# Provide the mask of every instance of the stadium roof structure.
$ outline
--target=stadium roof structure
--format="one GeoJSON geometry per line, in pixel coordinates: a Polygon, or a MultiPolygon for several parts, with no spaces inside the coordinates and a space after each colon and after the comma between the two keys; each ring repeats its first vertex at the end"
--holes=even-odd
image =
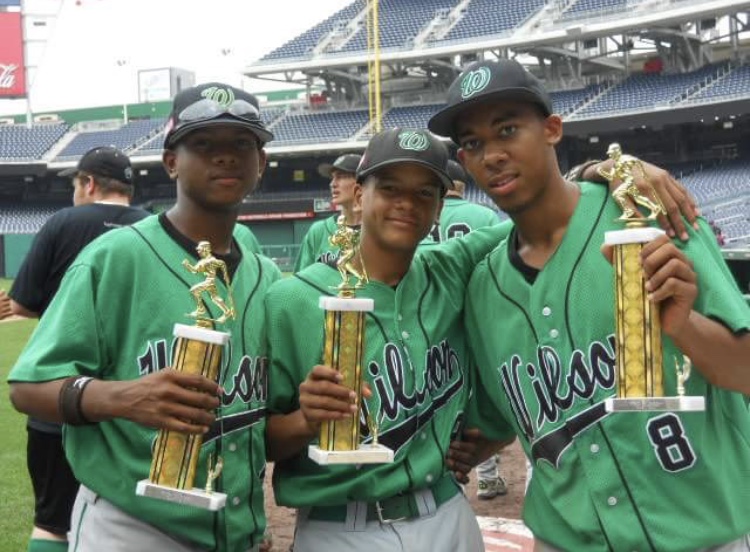
{"type": "MultiPolygon", "coordinates": [[[[393,91],[408,90],[407,81],[427,83],[432,87],[445,88],[463,65],[481,56],[518,57],[549,83],[551,89],[567,87],[572,83],[588,84],[605,72],[627,74],[635,61],[659,54],[668,54],[677,70],[687,71],[716,60],[717,50],[725,50],[724,57],[736,56],[741,46],[741,36],[749,31],[747,13],[750,3],[746,0],[474,0],[430,0],[441,7],[422,19],[420,28],[399,45],[380,48],[384,85],[394,80],[393,91]],[[528,9],[526,17],[510,28],[500,19],[483,26],[478,23],[479,16],[490,20],[499,13],[528,9]],[[467,19],[478,29],[466,28],[459,38],[451,38],[467,19]],[[721,18],[726,21],[727,32],[719,31],[721,18]]],[[[243,70],[247,77],[290,83],[324,83],[333,99],[343,90],[349,100],[361,97],[354,92],[367,84],[366,66],[368,55],[364,48],[352,48],[351,44],[360,45],[365,7],[362,0],[357,0],[336,14],[243,70]],[[306,41],[306,50],[299,52],[300,40],[306,41]]],[[[405,10],[387,23],[409,19],[412,10],[423,2],[381,1],[381,14],[390,10],[405,10]]]]}

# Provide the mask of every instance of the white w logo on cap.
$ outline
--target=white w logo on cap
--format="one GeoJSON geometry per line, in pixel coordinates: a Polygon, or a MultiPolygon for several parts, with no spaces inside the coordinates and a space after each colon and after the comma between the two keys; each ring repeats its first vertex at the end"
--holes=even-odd
{"type": "Polygon", "coordinates": [[[488,67],[481,67],[466,74],[461,81],[461,95],[463,99],[466,99],[486,88],[491,79],[491,73],[488,67]]]}
{"type": "Polygon", "coordinates": [[[428,149],[430,144],[428,138],[422,133],[410,131],[399,133],[399,147],[405,150],[420,151],[424,151],[428,149]]]}
{"type": "Polygon", "coordinates": [[[209,99],[225,107],[231,106],[235,99],[235,95],[233,90],[229,88],[223,88],[212,86],[201,91],[200,95],[204,98],[209,99]]]}

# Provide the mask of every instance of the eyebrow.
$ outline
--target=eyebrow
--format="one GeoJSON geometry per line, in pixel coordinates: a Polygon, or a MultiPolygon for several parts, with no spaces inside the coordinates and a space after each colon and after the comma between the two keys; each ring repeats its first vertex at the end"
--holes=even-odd
{"type": "MultiPolygon", "coordinates": [[[[517,109],[507,109],[509,110],[502,111],[491,120],[490,125],[492,127],[494,127],[516,118],[521,114],[517,109]]],[[[465,131],[458,132],[456,137],[460,139],[473,133],[469,130],[463,130],[465,131]]]]}

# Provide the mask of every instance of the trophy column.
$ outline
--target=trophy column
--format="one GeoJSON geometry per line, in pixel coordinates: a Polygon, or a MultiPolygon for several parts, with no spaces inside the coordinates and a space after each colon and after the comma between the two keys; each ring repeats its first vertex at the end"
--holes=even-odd
{"type": "Polygon", "coordinates": [[[337,370],[343,377],[341,384],[355,391],[357,398],[357,412],[342,419],[322,422],[318,444],[308,446],[308,457],[320,465],[337,464],[352,464],[385,463],[393,461],[393,451],[377,443],[377,425],[373,419],[367,419],[373,435],[371,444],[360,444],[360,422],[362,410],[362,358],[365,342],[365,314],[374,310],[373,299],[355,297],[355,291],[368,282],[364,268],[357,270],[352,263],[358,252],[358,233],[344,224],[343,217],[339,217],[337,232],[331,236],[330,243],[341,247],[341,253],[337,265],[342,277],[342,282],[338,287],[338,297],[324,296],[320,298],[319,305],[325,312],[325,340],[322,363],[337,370]],[[350,273],[359,279],[355,286],[349,283],[350,273]]]}
{"type": "Polygon", "coordinates": [[[641,195],[634,183],[634,172],[639,169],[645,178],[645,173],[638,159],[622,153],[618,144],[612,144],[608,152],[615,163],[612,171],[600,173],[609,180],[619,179],[623,182],[612,194],[623,209],[623,215],[619,220],[624,221],[625,229],[605,232],[605,244],[613,246],[613,259],[615,278],[617,397],[605,400],[605,410],[612,412],[645,411],[697,411],[705,409],[704,396],[692,397],[684,396],[684,385],[690,373],[690,360],[684,357],[682,366],[676,358],[675,363],[678,396],[664,396],[662,334],[658,306],[649,300],[640,258],[643,245],[665,234],[662,230],[648,226],[649,221],[665,210],[657,198],[655,202],[641,195]],[[628,201],[628,197],[635,204],[650,210],[648,218],[642,218],[628,201]]]}
{"type": "MultiPolygon", "coordinates": [[[[229,279],[224,262],[212,256],[209,242],[200,242],[197,247],[200,259],[195,265],[183,260],[183,266],[192,273],[205,274],[205,279],[191,287],[190,291],[196,301],[196,310],[187,315],[197,320],[195,326],[175,324],[173,334],[177,339],[175,355],[171,366],[176,370],[205,377],[215,382],[219,380],[222,352],[231,337],[229,333],[210,329],[215,322],[222,323],[235,316],[231,292],[226,303],[218,294],[216,286],[217,273],[223,272],[225,282],[229,290],[229,279]],[[202,298],[204,294],[208,295],[212,303],[221,310],[222,314],[218,319],[211,319],[202,298]]],[[[220,475],[223,463],[220,457],[214,467],[209,459],[206,489],[193,488],[203,438],[202,434],[188,434],[162,429],[158,433],[153,452],[149,478],[139,481],[136,488],[137,495],[193,506],[214,511],[225,506],[226,494],[212,491],[213,481],[220,475]]]]}
{"type": "MultiPolygon", "coordinates": [[[[190,505],[210,510],[218,510],[226,504],[226,494],[206,490],[193,488],[199,456],[203,438],[202,434],[187,434],[165,430],[160,430],[154,448],[149,478],[138,482],[136,491],[138,495],[190,505]]],[[[174,334],[178,338],[173,369],[192,374],[199,374],[216,381],[218,378],[223,346],[230,340],[228,333],[175,323],[174,334]]],[[[213,474],[209,474],[210,480],[213,474]]]]}

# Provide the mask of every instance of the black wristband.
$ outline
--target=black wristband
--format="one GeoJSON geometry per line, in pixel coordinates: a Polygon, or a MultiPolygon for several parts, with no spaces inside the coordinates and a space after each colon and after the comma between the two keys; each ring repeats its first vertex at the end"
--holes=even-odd
{"type": "Polygon", "coordinates": [[[58,401],[58,410],[63,423],[70,425],[84,425],[92,423],[84,416],[81,404],[83,392],[85,388],[94,378],[87,376],[75,376],[65,380],[61,388],[58,401]]]}
{"type": "Polygon", "coordinates": [[[585,162],[574,167],[567,172],[565,176],[566,180],[576,181],[580,181],[584,180],[583,175],[586,169],[594,165],[603,162],[600,160],[589,160],[585,162]]]}

